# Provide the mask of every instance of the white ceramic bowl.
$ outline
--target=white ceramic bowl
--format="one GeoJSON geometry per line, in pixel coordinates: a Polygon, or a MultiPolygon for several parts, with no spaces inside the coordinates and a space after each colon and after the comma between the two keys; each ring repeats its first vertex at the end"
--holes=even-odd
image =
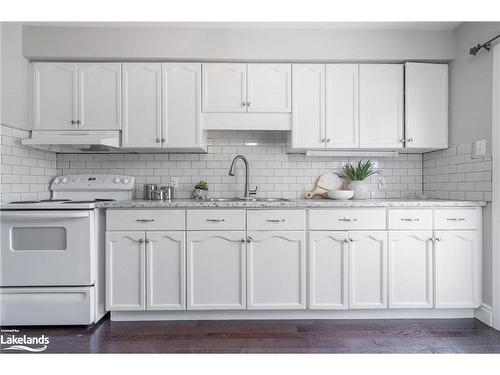
{"type": "Polygon", "coordinates": [[[328,196],[330,199],[341,200],[347,200],[352,198],[354,194],[354,191],[352,190],[331,190],[328,192],[328,196]]]}

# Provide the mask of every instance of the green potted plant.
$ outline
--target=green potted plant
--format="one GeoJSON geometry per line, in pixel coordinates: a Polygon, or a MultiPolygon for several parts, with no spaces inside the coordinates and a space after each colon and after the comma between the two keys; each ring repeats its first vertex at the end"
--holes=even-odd
{"type": "Polygon", "coordinates": [[[365,180],[369,177],[376,174],[380,174],[380,172],[374,168],[374,164],[370,159],[365,162],[359,161],[353,165],[349,163],[344,165],[341,172],[340,171],[339,176],[347,181],[349,181],[349,185],[348,189],[354,191],[353,199],[367,199],[370,197],[370,193],[367,182],[365,180]]]}
{"type": "Polygon", "coordinates": [[[193,193],[192,194],[193,198],[198,199],[206,199],[208,195],[208,190],[209,190],[207,182],[203,181],[199,181],[194,187],[193,193]]]}

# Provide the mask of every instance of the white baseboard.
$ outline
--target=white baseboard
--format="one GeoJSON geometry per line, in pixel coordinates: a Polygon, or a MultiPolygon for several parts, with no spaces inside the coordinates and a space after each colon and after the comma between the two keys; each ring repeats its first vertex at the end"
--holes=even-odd
{"type": "Polygon", "coordinates": [[[271,319],[433,319],[474,318],[475,309],[404,309],[382,310],[370,310],[365,310],[267,310],[251,311],[247,310],[235,311],[236,310],[218,311],[111,311],[111,321],[135,321],[158,320],[248,320],[271,319]]]}
{"type": "Polygon", "coordinates": [[[492,307],[488,305],[483,303],[479,308],[475,309],[475,315],[474,313],[475,318],[479,320],[487,325],[491,327],[493,325],[492,318],[492,307]]]}

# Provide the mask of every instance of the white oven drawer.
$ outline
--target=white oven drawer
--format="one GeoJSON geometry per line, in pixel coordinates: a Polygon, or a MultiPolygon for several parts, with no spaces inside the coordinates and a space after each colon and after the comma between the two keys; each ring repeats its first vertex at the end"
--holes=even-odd
{"type": "Polygon", "coordinates": [[[389,229],[402,230],[408,230],[431,229],[433,228],[433,214],[432,209],[423,210],[419,209],[412,210],[404,209],[390,209],[388,212],[388,225],[389,229]]]}
{"type": "Polygon", "coordinates": [[[187,230],[245,230],[245,210],[211,210],[201,209],[199,210],[187,210],[187,230]]]}
{"type": "Polygon", "coordinates": [[[47,211],[43,210],[30,211],[2,211],[0,215],[1,233],[0,266],[1,264],[0,281],[0,286],[53,286],[57,285],[72,286],[84,286],[93,285],[95,280],[97,252],[96,224],[94,211],[78,210],[47,211]]]}
{"type": "Polygon", "coordinates": [[[434,226],[436,230],[444,230],[448,229],[452,230],[469,229],[476,229],[480,228],[482,219],[482,210],[479,208],[449,208],[445,209],[434,209],[434,226]]]}
{"type": "Polygon", "coordinates": [[[146,231],[159,230],[185,230],[185,210],[180,210],[161,209],[155,210],[144,210],[140,209],[136,210],[124,210],[118,209],[116,210],[107,210],[107,230],[142,230],[146,231]]]}
{"type": "Polygon", "coordinates": [[[309,209],[309,230],[386,230],[386,209],[309,209]]]}
{"type": "Polygon", "coordinates": [[[305,230],[306,226],[306,210],[289,210],[281,209],[279,210],[251,210],[247,211],[247,226],[248,230],[266,231],[277,230],[305,230]]]}

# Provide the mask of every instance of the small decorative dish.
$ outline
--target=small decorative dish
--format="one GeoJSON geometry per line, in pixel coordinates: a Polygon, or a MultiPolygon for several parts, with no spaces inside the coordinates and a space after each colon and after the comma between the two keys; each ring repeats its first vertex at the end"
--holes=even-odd
{"type": "Polygon", "coordinates": [[[354,190],[329,190],[327,194],[330,199],[339,200],[348,200],[352,198],[354,194],[354,190]]]}

